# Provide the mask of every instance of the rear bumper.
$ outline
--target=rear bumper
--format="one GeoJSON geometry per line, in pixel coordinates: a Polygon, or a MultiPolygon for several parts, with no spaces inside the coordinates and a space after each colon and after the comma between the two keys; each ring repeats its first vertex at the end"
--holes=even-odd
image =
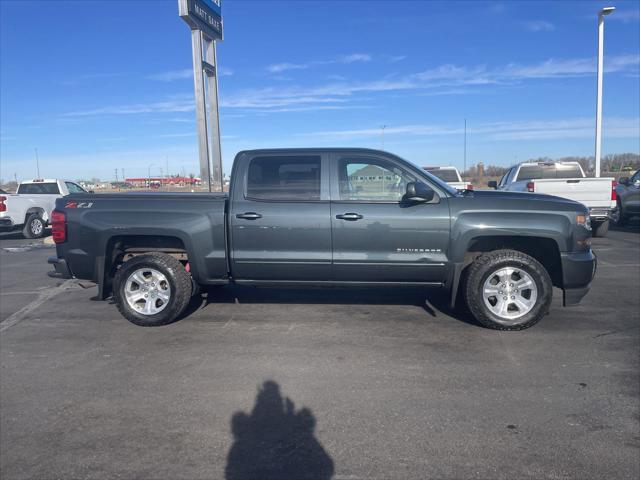
{"type": "Polygon", "coordinates": [[[14,223],[11,217],[0,217],[0,229],[5,230],[9,230],[14,228],[14,223]]]}
{"type": "Polygon", "coordinates": [[[589,208],[589,215],[591,218],[600,219],[605,219],[610,217],[612,210],[611,208],[601,207],[592,207],[594,208],[589,208]]]}
{"type": "Polygon", "coordinates": [[[47,272],[48,276],[54,278],[69,279],[73,278],[73,277],[65,259],[56,257],[49,257],[47,262],[52,265],[53,265],[55,270],[47,272]]]}
{"type": "Polygon", "coordinates": [[[590,250],[586,252],[570,253],[562,253],[561,256],[563,280],[564,302],[565,306],[577,305],[588,292],[597,269],[597,256],[590,250]]]}

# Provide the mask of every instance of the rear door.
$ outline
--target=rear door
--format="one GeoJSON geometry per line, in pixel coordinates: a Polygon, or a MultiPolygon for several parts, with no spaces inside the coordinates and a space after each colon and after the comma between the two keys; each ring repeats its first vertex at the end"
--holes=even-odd
{"type": "Polygon", "coordinates": [[[237,162],[238,170],[234,172],[234,178],[240,179],[233,185],[229,216],[232,272],[235,280],[280,281],[326,281],[330,279],[331,265],[331,231],[327,159],[321,153],[297,154],[263,154],[237,162]]]}
{"type": "Polygon", "coordinates": [[[367,154],[334,154],[331,163],[332,198],[331,210],[334,280],[349,282],[441,282],[445,280],[448,262],[447,256],[450,224],[448,200],[445,196],[437,203],[417,203],[409,204],[401,202],[407,183],[418,180],[427,182],[398,162],[388,158],[367,154]]]}

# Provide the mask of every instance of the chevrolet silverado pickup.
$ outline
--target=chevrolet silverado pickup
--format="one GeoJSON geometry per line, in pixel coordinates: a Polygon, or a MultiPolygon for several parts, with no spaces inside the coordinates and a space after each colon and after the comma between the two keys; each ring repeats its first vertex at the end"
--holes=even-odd
{"type": "Polygon", "coordinates": [[[538,322],[549,310],[554,286],[562,288],[564,305],[577,304],[589,290],[597,262],[592,251],[588,208],[579,203],[545,195],[489,191],[458,191],[420,168],[392,154],[368,149],[276,149],[239,152],[234,161],[229,193],[181,194],[163,193],[77,194],[58,200],[52,216],[52,233],[58,252],[48,260],[55,267],[50,276],[91,280],[99,284],[99,299],[112,298],[123,317],[140,326],[156,326],[175,321],[198,289],[231,283],[260,286],[414,286],[443,288],[452,306],[460,299],[481,325],[500,330],[521,330],[538,322]]]}

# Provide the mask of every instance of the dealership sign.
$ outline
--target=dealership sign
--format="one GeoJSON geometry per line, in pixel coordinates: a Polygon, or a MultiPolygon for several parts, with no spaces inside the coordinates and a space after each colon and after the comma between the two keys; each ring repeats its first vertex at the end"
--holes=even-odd
{"type": "Polygon", "coordinates": [[[199,29],[209,37],[214,40],[223,38],[223,26],[221,10],[221,0],[179,0],[179,16],[185,20],[189,24],[192,29],[199,29]]]}

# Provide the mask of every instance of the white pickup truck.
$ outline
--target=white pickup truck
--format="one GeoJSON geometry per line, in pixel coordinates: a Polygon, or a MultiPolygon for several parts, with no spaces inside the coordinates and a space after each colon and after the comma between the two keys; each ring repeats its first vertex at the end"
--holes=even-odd
{"type": "Polygon", "coordinates": [[[450,166],[445,166],[443,167],[423,167],[424,170],[437,177],[458,190],[472,190],[473,186],[462,179],[459,172],[456,167],[450,166]]]}
{"type": "Polygon", "coordinates": [[[6,194],[0,195],[0,230],[4,231],[18,229],[22,229],[24,236],[28,238],[38,238],[43,236],[45,227],[49,222],[51,213],[55,206],[55,200],[71,193],[88,193],[83,188],[71,181],[55,179],[36,179],[19,183],[16,194],[6,194]]]}
{"type": "Polygon", "coordinates": [[[511,167],[498,182],[489,182],[488,186],[501,190],[541,193],[569,199],[582,203],[589,209],[593,237],[604,237],[608,232],[611,212],[616,206],[616,189],[617,183],[614,178],[606,177],[593,178],[586,176],[580,164],[576,162],[539,162],[537,163],[524,163],[511,167]]]}

